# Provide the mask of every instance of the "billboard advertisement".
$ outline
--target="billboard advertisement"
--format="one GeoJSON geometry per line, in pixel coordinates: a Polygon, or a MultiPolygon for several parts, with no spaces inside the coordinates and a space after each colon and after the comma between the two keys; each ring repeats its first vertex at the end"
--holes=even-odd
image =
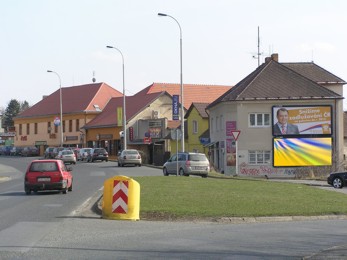
{"type": "Polygon", "coordinates": [[[323,105],[319,106],[272,106],[273,132],[273,136],[300,135],[312,136],[321,135],[330,136],[332,133],[332,107],[328,105],[323,105]]]}
{"type": "Polygon", "coordinates": [[[273,145],[273,167],[291,167],[314,166],[327,166],[332,165],[332,137],[318,137],[316,138],[274,138],[273,145]]]}

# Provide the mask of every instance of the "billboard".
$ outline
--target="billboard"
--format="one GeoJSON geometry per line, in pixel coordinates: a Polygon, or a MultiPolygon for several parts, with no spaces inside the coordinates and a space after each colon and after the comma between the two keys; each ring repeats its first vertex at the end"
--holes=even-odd
{"type": "Polygon", "coordinates": [[[332,133],[332,110],[331,106],[327,105],[323,105],[319,106],[272,106],[273,136],[301,135],[310,136],[330,136],[332,133]]]}
{"type": "Polygon", "coordinates": [[[332,165],[332,138],[330,137],[304,138],[274,138],[273,145],[273,167],[291,167],[314,166],[325,166],[332,165]]]}

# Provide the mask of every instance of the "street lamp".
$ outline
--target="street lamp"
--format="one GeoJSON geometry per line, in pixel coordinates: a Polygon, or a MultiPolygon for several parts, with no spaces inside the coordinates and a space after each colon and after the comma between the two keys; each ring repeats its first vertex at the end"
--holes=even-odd
{"type": "Polygon", "coordinates": [[[123,83],[123,124],[124,146],[124,150],[127,149],[127,141],[126,124],[126,105],[125,88],[124,71],[124,57],[122,53],[118,48],[111,46],[105,46],[108,48],[114,49],[118,51],[121,55],[122,59],[122,65],[123,83]]]}
{"type": "Polygon", "coordinates": [[[61,79],[58,73],[54,71],[48,70],[47,71],[47,72],[56,74],[57,75],[59,79],[60,95],[60,124],[61,138],[60,143],[61,141],[61,148],[63,145],[63,124],[62,107],[62,92],[61,83],[61,79]]]}
{"type": "Polygon", "coordinates": [[[181,100],[181,129],[182,133],[181,140],[181,147],[183,153],[185,150],[185,142],[184,119],[184,96],[183,81],[182,62],[182,30],[180,25],[178,21],[173,17],[167,14],[162,13],[158,13],[158,16],[163,16],[172,18],[177,24],[179,28],[180,32],[180,82],[181,100]]]}

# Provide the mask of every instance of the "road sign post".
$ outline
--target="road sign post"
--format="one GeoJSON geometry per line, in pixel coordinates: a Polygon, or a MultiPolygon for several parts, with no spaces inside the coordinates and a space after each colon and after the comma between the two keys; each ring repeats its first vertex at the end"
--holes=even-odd
{"type": "Polygon", "coordinates": [[[235,170],[237,176],[239,174],[238,159],[239,161],[238,156],[238,141],[237,141],[240,134],[240,131],[238,130],[234,130],[236,131],[231,131],[232,135],[234,138],[235,142],[236,156],[235,161],[235,165],[236,169],[235,170]]]}

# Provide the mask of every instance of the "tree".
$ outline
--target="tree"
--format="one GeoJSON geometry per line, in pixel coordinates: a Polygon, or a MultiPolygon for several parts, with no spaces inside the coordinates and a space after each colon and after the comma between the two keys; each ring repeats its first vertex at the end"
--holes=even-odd
{"type": "Polygon", "coordinates": [[[10,129],[9,128],[14,126],[14,123],[13,118],[17,116],[20,112],[20,108],[21,108],[20,104],[16,99],[12,99],[9,103],[5,111],[3,124],[3,128],[4,128],[6,132],[10,129]]]}
{"type": "Polygon", "coordinates": [[[26,101],[22,101],[24,102],[20,102],[20,112],[22,112],[29,108],[30,108],[30,106],[28,102],[26,101]]]}
{"type": "Polygon", "coordinates": [[[15,99],[12,99],[9,103],[4,113],[3,114],[3,118],[2,125],[6,132],[10,130],[8,129],[14,126],[14,123],[13,118],[17,116],[20,113],[31,107],[27,101],[20,102],[15,99]]]}

